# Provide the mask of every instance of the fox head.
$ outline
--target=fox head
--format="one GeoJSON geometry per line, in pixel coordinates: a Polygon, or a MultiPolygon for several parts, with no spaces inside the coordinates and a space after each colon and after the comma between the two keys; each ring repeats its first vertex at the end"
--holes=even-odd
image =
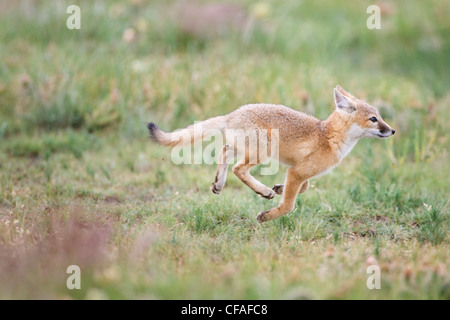
{"type": "Polygon", "coordinates": [[[379,112],[376,108],[365,102],[356,98],[339,86],[334,89],[334,98],[336,106],[336,110],[343,120],[351,124],[349,133],[355,138],[367,137],[378,138],[386,138],[392,136],[395,132],[382,118],[379,112]]]}

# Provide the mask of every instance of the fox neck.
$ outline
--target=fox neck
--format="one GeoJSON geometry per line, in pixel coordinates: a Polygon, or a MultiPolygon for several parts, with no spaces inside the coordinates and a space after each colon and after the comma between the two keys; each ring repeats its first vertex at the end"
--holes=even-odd
{"type": "Polygon", "coordinates": [[[346,115],[342,115],[341,112],[336,110],[331,114],[327,120],[323,121],[322,130],[329,143],[330,147],[337,157],[338,162],[342,161],[343,158],[348,155],[361,137],[364,130],[354,121],[353,117],[346,115]]]}

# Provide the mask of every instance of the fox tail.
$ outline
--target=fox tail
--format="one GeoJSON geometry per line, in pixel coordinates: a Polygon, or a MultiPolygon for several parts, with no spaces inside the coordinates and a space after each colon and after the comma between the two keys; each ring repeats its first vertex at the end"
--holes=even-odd
{"type": "Polygon", "coordinates": [[[205,120],[205,121],[198,122],[183,129],[181,129],[171,132],[166,132],[160,129],[156,124],[151,122],[147,123],[147,127],[150,133],[150,136],[153,141],[161,145],[173,147],[177,145],[182,146],[189,145],[208,137],[214,134],[214,130],[219,130],[223,132],[226,127],[226,120],[225,116],[220,116],[205,120]]]}

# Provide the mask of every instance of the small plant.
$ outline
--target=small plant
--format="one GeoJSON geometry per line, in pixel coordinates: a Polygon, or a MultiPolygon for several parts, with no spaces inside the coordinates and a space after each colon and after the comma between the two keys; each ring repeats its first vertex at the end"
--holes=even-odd
{"type": "Polygon", "coordinates": [[[449,228],[449,220],[448,213],[445,209],[446,202],[441,202],[433,205],[423,204],[426,209],[425,213],[419,223],[420,237],[423,240],[428,241],[435,245],[442,243],[446,239],[449,228]]]}

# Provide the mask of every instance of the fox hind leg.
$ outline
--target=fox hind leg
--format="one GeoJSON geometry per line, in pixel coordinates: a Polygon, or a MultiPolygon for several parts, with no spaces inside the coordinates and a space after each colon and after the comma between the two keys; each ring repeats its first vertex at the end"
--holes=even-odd
{"type": "Polygon", "coordinates": [[[211,191],[216,194],[219,194],[222,190],[225,184],[228,170],[228,166],[230,162],[234,157],[234,149],[230,145],[226,144],[223,147],[218,159],[218,164],[217,171],[215,179],[211,186],[211,191]]]}
{"type": "MultiPolygon", "coordinates": [[[[274,190],[276,194],[280,195],[283,193],[284,189],[284,185],[282,184],[277,184],[273,186],[272,190],[274,190]]],[[[307,180],[302,186],[299,192],[299,194],[306,192],[309,186],[309,180],[307,180]]]]}
{"type": "Polygon", "coordinates": [[[275,185],[274,185],[272,189],[276,194],[280,195],[282,194],[284,189],[284,185],[282,184],[277,184],[275,185]]]}
{"type": "Polygon", "coordinates": [[[245,184],[258,194],[267,199],[272,199],[275,195],[275,191],[266,186],[253,177],[249,172],[251,168],[257,165],[257,164],[246,163],[246,161],[242,160],[237,163],[237,164],[233,166],[233,173],[245,184]]]}

